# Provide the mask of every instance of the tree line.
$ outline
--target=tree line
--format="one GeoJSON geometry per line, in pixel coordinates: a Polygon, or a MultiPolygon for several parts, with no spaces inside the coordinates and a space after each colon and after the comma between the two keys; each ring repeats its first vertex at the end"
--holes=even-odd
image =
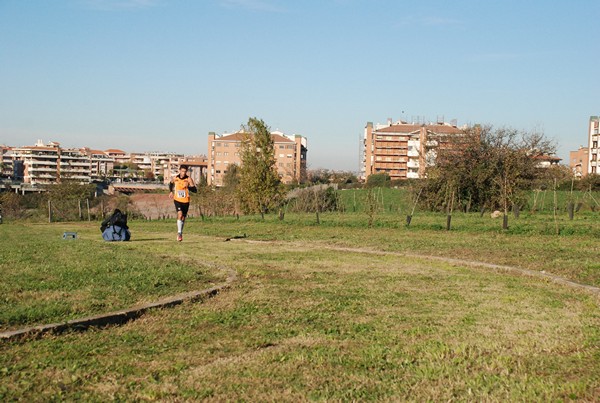
{"type": "MultiPolygon", "coordinates": [[[[405,186],[412,194],[415,204],[432,211],[443,211],[451,215],[452,211],[481,211],[500,210],[507,221],[509,211],[523,209],[532,190],[553,189],[595,191],[600,190],[600,175],[591,175],[577,182],[568,168],[563,166],[540,168],[540,157],[554,154],[556,146],[541,133],[521,131],[506,127],[476,126],[466,129],[462,134],[440,139],[436,148],[428,149],[424,146],[423,153],[435,153],[435,164],[427,168],[425,179],[392,181],[386,173],[371,174],[362,185],[354,173],[330,171],[323,169],[308,171],[308,184],[283,185],[275,167],[274,144],[269,128],[262,119],[251,118],[242,127],[243,138],[240,150],[241,166],[231,164],[225,174],[222,189],[209,188],[205,182],[201,184],[199,194],[193,201],[201,215],[256,214],[263,216],[268,213],[288,211],[317,213],[317,222],[320,212],[337,211],[345,208],[338,194],[329,187],[334,184],[337,188],[359,187],[374,188],[378,187],[405,186]],[[308,188],[290,193],[290,189],[301,186],[308,188]]],[[[73,210],[77,200],[90,198],[94,186],[80,186],[69,182],[50,187],[45,194],[22,199],[8,192],[0,193],[0,205],[5,215],[22,216],[24,209],[45,208],[48,200],[53,200],[57,210],[66,219],[74,215],[73,210]]]]}

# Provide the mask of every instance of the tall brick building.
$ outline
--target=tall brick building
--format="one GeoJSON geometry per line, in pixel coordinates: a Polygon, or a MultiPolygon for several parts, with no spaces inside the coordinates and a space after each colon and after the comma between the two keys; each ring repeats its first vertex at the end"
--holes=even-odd
{"type": "MultiPolygon", "coordinates": [[[[270,133],[274,142],[274,149],[276,169],[283,183],[289,184],[295,182],[301,183],[305,181],[306,177],[307,140],[305,137],[298,135],[289,136],[279,131],[275,131],[270,133]]],[[[211,131],[208,136],[208,156],[207,181],[209,185],[219,186],[223,186],[223,177],[227,171],[229,166],[233,164],[241,165],[240,151],[242,142],[246,135],[240,131],[240,132],[218,135],[211,131]]]]}
{"type": "Polygon", "coordinates": [[[427,167],[435,165],[437,151],[447,145],[451,137],[462,134],[464,129],[452,124],[442,122],[426,124],[418,124],[401,121],[392,123],[391,118],[386,124],[374,126],[372,122],[367,123],[364,132],[364,142],[361,177],[366,180],[370,174],[387,173],[392,180],[399,179],[423,178],[427,167]]]}

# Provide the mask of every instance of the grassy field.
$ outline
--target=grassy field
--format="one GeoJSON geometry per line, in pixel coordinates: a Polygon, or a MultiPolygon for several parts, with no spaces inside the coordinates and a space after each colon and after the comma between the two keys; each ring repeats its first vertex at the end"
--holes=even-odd
{"type": "Polygon", "coordinates": [[[600,301],[598,295],[531,276],[434,260],[431,255],[507,265],[553,274],[585,284],[600,286],[600,257],[597,247],[599,216],[590,212],[578,214],[575,220],[560,219],[561,235],[554,234],[555,222],[536,214],[512,220],[509,231],[501,231],[499,221],[477,215],[456,214],[452,231],[445,231],[445,215],[418,214],[409,228],[404,225],[402,213],[378,214],[373,228],[366,228],[365,214],[322,214],[319,226],[312,215],[286,215],[284,222],[270,216],[263,222],[254,217],[189,220],[183,244],[174,242],[174,221],[133,221],[131,243],[111,244],[102,242],[96,223],[24,224],[0,225],[2,325],[5,329],[66,319],[106,311],[221,282],[225,276],[214,264],[235,269],[239,278],[232,288],[210,300],[151,312],[127,325],[0,344],[0,400],[244,400],[248,401],[355,400],[600,401],[600,301]],[[60,239],[64,230],[77,230],[80,239],[69,241],[60,239]],[[226,242],[225,238],[244,234],[248,238],[226,242]]]}

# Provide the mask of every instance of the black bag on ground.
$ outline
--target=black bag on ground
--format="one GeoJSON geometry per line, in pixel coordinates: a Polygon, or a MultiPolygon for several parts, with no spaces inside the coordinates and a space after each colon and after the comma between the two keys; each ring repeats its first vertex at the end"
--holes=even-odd
{"type": "Polygon", "coordinates": [[[102,236],[105,241],[130,241],[131,235],[127,225],[127,214],[123,213],[118,209],[115,209],[112,215],[105,219],[102,223],[100,227],[101,233],[102,231],[102,236]]]}

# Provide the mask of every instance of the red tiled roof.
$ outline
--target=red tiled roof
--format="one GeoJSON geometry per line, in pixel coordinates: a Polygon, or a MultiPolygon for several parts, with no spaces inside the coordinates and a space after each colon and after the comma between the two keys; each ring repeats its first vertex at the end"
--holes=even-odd
{"type": "Polygon", "coordinates": [[[536,159],[538,159],[544,161],[561,161],[562,159],[558,157],[554,156],[544,155],[537,155],[533,157],[536,159]]]}
{"type": "Polygon", "coordinates": [[[126,154],[126,152],[118,149],[108,149],[104,151],[107,153],[118,154],[126,154]]]}
{"type": "Polygon", "coordinates": [[[245,133],[239,132],[238,132],[226,135],[222,135],[221,137],[215,137],[215,141],[243,141],[245,138],[245,133]]]}

